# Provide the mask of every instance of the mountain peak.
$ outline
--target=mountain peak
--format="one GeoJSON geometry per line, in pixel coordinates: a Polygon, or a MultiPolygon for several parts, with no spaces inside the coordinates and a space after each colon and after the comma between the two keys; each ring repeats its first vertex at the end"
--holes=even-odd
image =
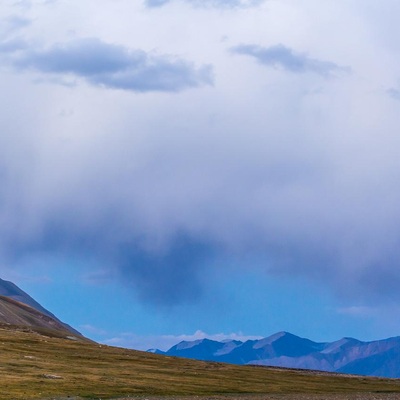
{"type": "Polygon", "coordinates": [[[289,332],[285,331],[280,331],[268,337],[272,340],[277,340],[283,337],[293,337],[297,338],[299,337],[289,332]]]}
{"type": "Polygon", "coordinates": [[[268,345],[271,345],[276,342],[283,339],[292,340],[301,340],[301,338],[297,336],[285,331],[281,331],[270,336],[256,341],[256,342],[253,347],[253,348],[257,349],[268,345]]]}

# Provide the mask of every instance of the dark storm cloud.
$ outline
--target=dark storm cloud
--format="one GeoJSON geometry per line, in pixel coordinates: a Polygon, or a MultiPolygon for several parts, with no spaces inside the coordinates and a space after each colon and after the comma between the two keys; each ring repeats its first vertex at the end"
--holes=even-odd
{"type": "MultiPolygon", "coordinates": [[[[81,152],[69,151],[68,143],[54,142],[47,157],[38,155],[34,145],[20,150],[7,164],[0,158],[4,170],[12,172],[9,179],[1,177],[2,221],[0,232],[2,255],[9,265],[17,264],[23,258],[51,254],[68,259],[80,259],[112,269],[144,301],[157,305],[168,305],[197,300],[208,283],[208,268],[213,268],[216,259],[235,259],[245,273],[255,266],[246,260],[246,254],[254,255],[267,273],[307,277],[333,286],[350,297],[371,299],[390,297],[399,298],[398,290],[381,291],[383,287],[393,288],[394,276],[399,276],[396,264],[400,261],[398,204],[400,200],[399,186],[392,181],[388,186],[382,176],[378,179],[380,191],[370,181],[370,171],[365,168],[372,163],[337,157],[346,168],[332,171],[331,159],[335,147],[334,143],[325,144],[301,129],[301,121],[294,119],[283,133],[279,128],[275,134],[260,128],[261,136],[250,136],[245,126],[240,127],[232,114],[234,128],[218,132],[191,125],[189,135],[186,127],[180,132],[167,124],[178,116],[174,114],[164,121],[166,126],[147,133],[145,142],[133,140],[128,120],[124,131],[113,130],[112,141],[103,143],[99,131],[81,152]],[[41,162],[28,158],[34,152],[41,162]],[[360,166],[361,175],[352,171],[360,166]],[[246,137],[245,141],[237,142],[239,137],[246,137]]],[[[364,149],[361,156],[377,154],[375,149],[364,149]]],[[[386,142],[382,139],[380,152],[386,155],[386,142]]],[[[1,142],[0,155],[11,146],[1,142]]],[[[270,115],[269,124],[279,125],[270,115]]],[[[28,140],[19,137],[19,147],[28,140]]]]}
{"type": "Polygon", "coordinates": [[[186,236],[179,236],[165,249],[154,252],[138,248],[133,244],[122,247],[117,257],[120,272],[123,277],[123,282],[129,286],[134,287],[141,299],[157,306],[169,306],[184,302],[190,302],[198,300],[202,293],[202,278],[206,273],[207,262],[212,259],[215,251],[212,246],[198,242],[186,236]]]}
{"type": "Polygon", "coordinates": [[[140,239],[132,240],[126,234],[118,240],[107,234],[107,230],[117,230],[118,228],[113,221],[113,216],[106,217],[100,222],[91,221],[91,226],[82,227],[76,219],[71,210],[65,210],[64,219],[54,215],[43,224],[41,232],[33,237],[25,238],[17,234],[2,239],[5,250],[1,254],[11,263],[20,261],[28,254],[32,257],[45,254],[56,259],[61,257],[82,259],[88,262],[93,259],[111,269],[114,273],[99,278],[95,273],[92,277],[86,278],[97,284],[104,284],[115,278],[119,278],[123,285],[131,289],[140,300],[155,306],[167,307],[184,302],[195,302],[202,294],[202,286],[207,269],[207,263],[217,252],[215,246],[204,241],[204,238],[193,238],[185,234],[177,234],[170,238],[167,245],[160,248],[142,245],[140,239]]]}
{"type": "MultiPolygon", "coordinates": [[[[226,8],[239,8],[252,7],[261,4],[266,0],[183,0],[187,3],[196,7],[203,7],[226,8]]],[[[146,0],[145,4],[149,7],[159,7],[171,2],[175,0],[146,0]]]]}
{"type": "Polygon", "coordinates": [[[274,68],[280,68],[287,71],[295,73],[302,73],[311,72],[326,77],[331,76],[339,72],[349,72],[349,68],[342,67],[332,62],[327,61],[323,61],[309,57],[307,54],[295,52],[295,51],[281,44],[276,45],[269,47],[264,47],[248,44],[250,45],[240,45],[232,48],[231,51],[236,54],[246,55],[254,58],[261,64],[274,68]]]}
{"type": "Polygon", "coordinates": [[[188,88],[213,84],[213,78],[212,67],[208,65],[197,68],[192,64],[184,60],[165,56],[150,55],[140,50],[129,50],[121,46],[105,43],[97,39],[78,39],[67,43],[57,44],[47,49],[35,49],[16,54],[11,61],[14,66],[23,70],[34,70],[45,74],[58,75],[67,75],[83,79],[92,85],[116,89],[140,92],[158,91],[171,92],[177,92],[188,88]]]}

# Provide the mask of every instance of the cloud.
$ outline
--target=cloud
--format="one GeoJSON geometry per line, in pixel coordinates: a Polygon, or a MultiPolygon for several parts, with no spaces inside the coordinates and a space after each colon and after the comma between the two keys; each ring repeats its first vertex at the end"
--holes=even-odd
{"type": "Polygon", "coordinates": [[[299,53],[281,44],[276,45],[269,47],[263,47],[255,45],[246,45],[244,44],[231,48],[231,53],[250,56],[256,59],[260,64],[277,69],[281,68],[282,69],[294,73],[304,73],[308,72],[327,77],[335,75],[337,73],[349,72],[351,70],[347,67],[342,67],[332,62],[315,59],[310,57],[304,53],[299,53]]]}
{"type": "Polygon", "coordinates": [[[143,300],[161,307],[168,307],[181,302],[192,302],[198,300],[202,293],[201,276],[206,273],[207,262],[213,258],[213,248],[184,236],[175,238],[166,248],[158,249],[144,249],[131,244],[119,249],[117,262],[125,284],[135,287],[138,294],[143,300]]]}
{"type": "Polygon", "coordinates": [[[39,6],[44,5],[44,6],[57,3],[60,0],[18,0],[13,3],[13,7],[18,7],[24,9],[30,9],[35,6],[39,6]]]}
{"type": "Polygon", "coordinates": [[[21,39],[12,39],[0,42],[0,53],[3,53],[6,57],[7,53],[12,54],[20,50],[23,50],[27,48],[27,45],[25,41],[21,39]]]}
{"type": "MultiPolygon", "coordinates": [[[[259,5],[266,0],[182,0],[195,7],[202,7],[225,8],[242,8],[253,7],[259,5]]],[[[146,0],[146,5],[149,7],[159,7],[167,4],[174,1],[172,0],[146,0]]]]}
{"type": "Polygon", "coordinates": [[[146,5],[149,7],[159,7],[164,5],[171,1],[172,0],[146,0],[146,5]]]}
{"type": "Polygon", "coordinates": [[[0,33],[0,37],[4,38],[19,32],[30,25],[31,25],[32,21],[30,19],[17,15],[12,15],[1,20],[0,33]]]}
{"type": "MultiPolygon", "coordinates": [[[[11,103],[10,112],[1,122],[2,135],[0,139],[1,205],[0,249],[2,264],[26,265],[31,257],[49,254],[68,260],[81,259],[101,271],[111,271],[143,301],[158,307],[198,301],[207,290],[214,268],[229,275],[230,264],[239,265],[244,274],[256,268],[270,274],[293,277],[302,276],[333,288],[342,297],[361,299],[359,304],[399,298],[398,285],[399,237],[400,215],[397,211],[400,197],[397,175],[399,164],[396,152],[397,126],[381,129],[381,124],[373,125],[375,115],[365,105],[357,103],[364,111],[360,120],[354,121],[353,99],[333,91],[328,95],[341,105],[326,112],[324,107],[327,97],[324,93],[305,95],[303,89],[285,87],[250,99],[243,96],[228,96],[218,105],[205,103],[209,96],[164,101],[158,108],[151,102],[125,104],[105,95],[83,101],[68,120],[59,116],[59,109],[68,105],[66,99],[60,104],[51,103],[52,96],[37,97],[40,87],[21,103],[11,103]],[[31,122],[15,128],[21,114],[31,122]],[[210,119],[210,108],[217,116],[210,119]],[[42,107],[48,110],[43,116],[42,107]]],[[[389,110],[384,121],[398,120],[389,110]]],[[[96,279],[106,285],[108,274],[96,279]]],[[[84,66],[86,71],[96,67],[84,66]]]]}
{"type": "Polygon", "coordinates": [[[351,316],[364,318],[373,316],[377,314],[377,310],[376,309],[372,307],[360,306],[347,306],[349,307],[344,307],[336,309],[337,313],[351,316]]]}
{"type": "Polygon", "coordinates": [[[390,88],[387,92],[388,95],[395,100],[396,100],[400,101],[400,90],[399,90],[395,88],[390,88]]]}
{"type": "Polygon", "coordinates": [[[90,324],[83,324],[85,325],[80,325],[79,328],[80,329],[86,333],[84,334],[102,336],[107,335],[107,331],[103,329],[96,327],[90,324]]]}
{"type": "Polygon", "coordinates": [[[82,78],[90,84],[96,86],[138,92],[149,92],[153,91],[170,92],[178,92],[188,88],[213,84],[213,76],[212,67],[208,65],[198,68],[192,64],[181,59],[156,55],[150,55],[140,50],[129,50],[121,46],[105,43],[98,39],[90,38],[88,39],[78,39],[66,43],[56,44],[46,49],[31,49],[21,41],[0,44],[0,51],[11,53],[15,52],[10,61],[14,67],[23,70],[33,70],[45,74],[82,78]],[[16,50],[24,50],[18,54],[16,50]]]}

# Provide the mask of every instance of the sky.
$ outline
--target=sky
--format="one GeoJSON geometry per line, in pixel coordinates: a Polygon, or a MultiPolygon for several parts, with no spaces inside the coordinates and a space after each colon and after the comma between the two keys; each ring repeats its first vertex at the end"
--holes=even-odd
{"type": "Polygon", "coordinates": [[[399,335],[400,305],[400,54],[399,1],[388,0],[124,0],[2,0],[0,10],[0,276],[17,284],[53,313],[89,337],[103,343],[140,349],[167,348],[180,341],[207,337],[220,340],[265,337],[282,330],[320,342],[348,336],[369,340],[399,335]]]}

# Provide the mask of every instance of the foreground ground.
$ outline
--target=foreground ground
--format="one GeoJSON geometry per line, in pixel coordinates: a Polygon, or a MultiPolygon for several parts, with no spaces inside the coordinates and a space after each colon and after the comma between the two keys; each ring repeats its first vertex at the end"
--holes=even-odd
{"type": "Polygon", "coordinates": [[[271,368],[238,366],[174,358],[73,340],[53,336],[50,332],[33,332],[4,329],[0,329],[0,400],[35,399],[126,399],[134,397],[139,399],[166,400],[208,400],[212,399],[225,400],[284,400],[326,399],[330,400],[353,399],[400,399],[400,380],[377,379],[271,368]]]}
{"type": "MultiPolygon", "coordinates": [[[[400,394],[393,393],[389,394],[375,393],[342,394],[303,394],[299,393],[297,394],[270,394],[253,396],[255,395],[243,396],[215,396],[201,397],[171,398],[146,398],[146,400],[400,400],[400,394]]],[[[118,400],[132,400],[132,398],[126,398],[118,400]]],[[[139,400],[145,400],[144,398],[139,400]]]]}
{"type": "MultiPolygon", "coordinates": [[[[251,395],[212,396],[200,397],[199,396],[183,397],[171,397],[167,396],[163,397],[128,397],[116,399],[114,400],[400,400],[400,394],[392,393],[388,394],[380,393],[360,393],[338,394],[309,394],[299,393],[297,394],[281,394],[251,395]]],[[[45,400],[83,400],[82,398],[70,397],[56,398],[52,397],[51,399],[42,399],[45,400]]]]}

